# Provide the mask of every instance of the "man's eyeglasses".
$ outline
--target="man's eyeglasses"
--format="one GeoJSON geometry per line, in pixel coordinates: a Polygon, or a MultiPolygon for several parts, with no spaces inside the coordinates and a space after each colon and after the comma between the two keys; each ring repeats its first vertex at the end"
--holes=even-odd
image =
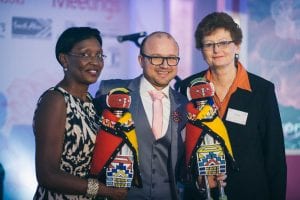
{"type": "Polygon", "coordinates": [[[223,49],[227,48],[229,44],[234,42],[234,40],[230,40],[232,41],[223,41],[212,43],[206,43],[202,44],[202,49],[205,51],[207,51],[215,49],[216,46],[221,49],[223,49]]]}
{"type": "Polygon", "coordinates": [[[106,55],[105,55],[101,53],[99,53],[94,56],[91,55],[86,53],[82,53],[76,54],[78,53],[71,53],[71,52],[67,54],[70,56],[72,56],[77,57],[82,60],[87,61],[92,61],[95,57],[97,61],[102,62],[103,62],[104,58],[106,58],[106,55]]]}
{"type": "Polygon", "coordinates": [[[141,53],[142,56],[148,59],[149,59],[149,60],[152,65],[157,65],[155,66],[161,65],[163,64],[166,59],[167,64],[170,66],[176,66],[179,62],[180,58],[175,56],[169,57],[152,56],[147,55],[143,53],[141,53]]]}

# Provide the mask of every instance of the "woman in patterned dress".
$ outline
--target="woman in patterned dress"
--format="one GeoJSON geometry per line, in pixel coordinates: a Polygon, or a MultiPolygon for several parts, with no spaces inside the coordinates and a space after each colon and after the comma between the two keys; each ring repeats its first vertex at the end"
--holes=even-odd
{"type": "Polygon", "coordinates": [[[104,65],[103,60],[105,56],[102,50],[102,40],[99,30],[87,27],[73,27],[64,31],[57,41],[56,48],[56,57],[64,71],[64,78],[56,86],[49,89],[40,97],[34,117],[33,126],[36,143],[36,172],[38,184],[34,199],[92,199],[102,196],[110,197],[112,199],[123,199],[126,195],[126,189],[109,188],[94,179],[89,178],[89,170],[97,132],[99,120],[96,114],[91,95],[88,92],[89,85],[96,82],[104,65]]]}

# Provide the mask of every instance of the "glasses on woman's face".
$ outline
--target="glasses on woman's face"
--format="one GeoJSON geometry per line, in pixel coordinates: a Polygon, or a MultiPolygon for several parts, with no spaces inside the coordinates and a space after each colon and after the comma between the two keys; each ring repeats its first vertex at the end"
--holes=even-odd
{"type": "Polygon", "coordinates": [[[95,59],[99,62],[103,62],[104,58],[106,58],[106,55],[102,54],[103,53],[98,53],[94,55],[95,56],[85,53],[73,53],[71,52],[67,54],[70,56],[78,57],[80,60],[87,61],[93,61],[93,59],[95,59]]]}
{"type": "Polygon", "coordinates": [[[230,40],[232,41],[227,41],[211,42],[203,43],[202,46],[202,50],[206,51],[210,51],[215,49],[217,47],[220,49],[226,49],[229,45],[230,43],[234,43],[234,40],[230,40]]]}
{"type": "Polygon", "coordinates": [[[166,57],[156,56],[150,56],[143,53],[141,53],[141,57],[142,56],[148,59],[149,59],[150,63],[153,65],[154,65],[158,66],[163,64],[166,59],[167,64],[170,66],[176,66],[179,62],[180,58],[175,56],[166,57]]]}

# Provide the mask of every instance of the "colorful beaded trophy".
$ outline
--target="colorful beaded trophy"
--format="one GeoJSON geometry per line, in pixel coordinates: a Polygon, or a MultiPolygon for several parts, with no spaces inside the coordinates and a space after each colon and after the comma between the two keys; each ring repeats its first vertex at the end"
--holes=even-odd
{"type": "Polygon", "coordinates": [[[106,186],[122,188],[129,188],[133,186],[140,187],[142,186],[138,165],[138,147],[134,124],[130,113],[128,109],[129,109],[131,103],[131,99],[129,92],[126,88],[115,88],[108,93],[106,97],[106,103],[109,109],[105,109],[102,113],[101,120],[101,127],[96,139],[96,143],[92,160],[91,170],[91,174],[96,175],[100,181],[106,184],[106,186]]]}
{"type": "MultiPolygon", "coordinates": [[[[192,81],[189,88],[187,90],[187,95],[190,101],[187,106],[188,117],[188,121],[186,129],[186,163],[190,171],[196,171],[195,176],[204,176],[206,195],[207,200],[212,200],[210,189],[208,182],[208,175],[216,176],[222,174],[226,174],[226,158],[234,162],[234,160],[230,142],[226,128],[220,118],[218,117],[217,108],[213,101],[213,96],[215,92],[213,84],[203,78],[199,78],[192,81]]],[[[228,200],[221,182],[218,182],[219,190],[219,200],[228,200]]]]}

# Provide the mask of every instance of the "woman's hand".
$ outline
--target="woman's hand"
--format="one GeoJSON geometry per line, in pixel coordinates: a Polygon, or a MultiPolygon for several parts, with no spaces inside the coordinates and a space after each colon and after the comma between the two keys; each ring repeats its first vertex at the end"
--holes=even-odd
{"type": "Polygon", "coordinates": [[[127,188],[121,188],[109,187],[102,183],[99,183],[99,187],[98,194],[100,196],[109,197],[109,199],[114,200],[122,200],[126,198],[128,190],[127,188]]]}
{"type": "Polygon", "coordinates": [[[111,199],[114,200],[122,200],[126,198],[128,190],[125,188],[114,188],[113,194],[111,195],[111,199]]]}
{"type": "MultiPolygon", "coordinates": [[[[209,185],[210,188],[214,188],[218,186],[218,183],[222,184],[220,185],[224,187],[226,186],[226,182],[225,181],[227,177],[227,175],[225,174],[221,174],[217,175],[213,175],[207,176],[209,185]]],[[[204,188],[206,187],[205,183],[204,176],[198,176],[198,185],[200,188],[204,188]]]]}

